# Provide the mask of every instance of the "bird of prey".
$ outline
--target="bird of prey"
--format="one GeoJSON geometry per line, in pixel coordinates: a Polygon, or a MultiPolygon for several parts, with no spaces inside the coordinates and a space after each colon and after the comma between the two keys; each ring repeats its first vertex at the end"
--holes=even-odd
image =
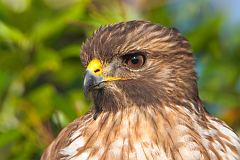
{"type": "Polygon", "coordinates": [[[84,44],[80,55],[82,63],[86,68],[86,72],[84,76],[84,92],[93,99],[93,107],[89,113],[77,119],[62,130],[56,139],[51,143],[42,156],[42,160],[153,160],[240,160],[240,141],[237,135],[222,121],[212,116],[206,112],[198,94],[197,81],[197,77],[194,68],[195,63],[189,42],[174,28],[170,28],[144,21],[128,21],[109,25],[100,28],[84,44]]]}

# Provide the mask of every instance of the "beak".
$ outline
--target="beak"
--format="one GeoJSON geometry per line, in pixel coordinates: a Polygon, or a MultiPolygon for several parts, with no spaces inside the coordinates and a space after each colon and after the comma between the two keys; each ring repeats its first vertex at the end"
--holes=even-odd
{"type": "Polygon", "coordinates": [[[101,63],[100,60],[96,59],[92,59],[94,60],[91,60],[87,67],[86,74],[85,72],[84,79],[84,84],[83,89],[84,87],[84,92],[85,96],[88,96],[88,93],[94,89],[99,89],[104,87],[104,82],[115,81],[123,80],[127,80],[126,78],[116,77],[104,77],[103,74],[103,68],[101,63]]]}
{"type": "Polygon", "coordinates": [[[85,96],[88,96],[88,94],[91,90],[103,87],[102,81],[103,83],[104,81],[104,80],[102,72],[102,65],[99,59],[94,59],[88,64],[86,72],[84,76],[84,84],[83,89],[84,87],[84,92],[85,96]]]}
{"type": "Polygon", "coordinates": [[[93,71],[88,70],[85,72],[84,79],[84,84],[83,89],[84,87],[84,92],[85,96],[88,96],[89,92],[93,90],[94,89],[98,89],[103,87],[102,81],[103,83],[104,81],[104,80],[102,76],[98,76],[95,74],[91,72],[93,71]]]}

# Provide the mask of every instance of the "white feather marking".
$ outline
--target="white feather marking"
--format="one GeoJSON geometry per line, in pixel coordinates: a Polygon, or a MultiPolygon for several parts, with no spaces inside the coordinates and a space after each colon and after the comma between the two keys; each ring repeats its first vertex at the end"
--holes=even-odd
{"type": "Polygon", "coordinates": [[[90,152],[91,154],[90,150],[87,150],[85,151],[78,156],[71,158],[71,160],[88,160],[89,158],[90,152]]]}
{"type": "Polygon", "coordinates": [[[65,155],[73,155],[77,154],[79,148],[85,145],[86,142],[84,138],[82,137],[78,137],[80,138],[75,139],[72,143],[65,148],[63,148],[60,152],[60,154],[65,155]]]}
{"type": "Polygon", "coordinates": [[[75,132],[71,135],[70,140],[74,140],[75,139],[79,136],[81,132],[81,128],[75,131],[73,131],[75,132]]]}
{"type": "MultiPolygon", "coordinates": [[[[238,154],[239,157],[240,154],[240,144],[239,139],[235,133],[231,130],[222,124],[218,123],[215,121],[210,119],[211,123],[223,134],[229,137],[230,141],[228,141],[228,142],[237,148],[239,156],[238,154]]],[[[228,153],[232,155],[233,155],[233,153],[231,149],[227,146],[228,153]]],[[[222,140],[227,141],[227,140],[222,137],[220,137],[222,140]]]]}
{"type": "MultiPolygon", "coordinates": [[[[183,157],[185,158],[183,159],[192,160],[199,160],[203,158],[201,155],[199,150],[195,150],[191,149],[193,147],[189,147],[192,145],[188,145],[188,147],[185,146],[180,148],[179,151],[179,152],[182,158],[183,157]]],[[[194,143],[193,145],[195,146],[194,143]]]]}
{"type": "Polygon", "coordinates": [[[145,160],[145,156],[144,151],[140,143],[135,143],[134,146],[137,157],[135,157],[139,160],[145,160]]]}

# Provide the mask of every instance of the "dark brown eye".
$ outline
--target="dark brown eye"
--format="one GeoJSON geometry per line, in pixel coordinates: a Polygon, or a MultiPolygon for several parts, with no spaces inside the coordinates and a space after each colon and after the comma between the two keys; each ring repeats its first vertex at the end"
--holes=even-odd
{"type": "Polygon", "coordinates": [[[138,69],[142,67],[144,65],[145,61],[145,56],[141,54],[137,53],[133,54],[129,54],[124,56],[123,59],[124,57],[124,62],[127,66],[128,68],[133,69],[138,69]]]}

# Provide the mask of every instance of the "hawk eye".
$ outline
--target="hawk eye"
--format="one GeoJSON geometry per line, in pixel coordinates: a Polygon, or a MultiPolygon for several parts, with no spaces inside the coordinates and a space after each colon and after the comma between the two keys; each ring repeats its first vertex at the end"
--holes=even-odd
{"type": "Polygon", "coordinates": [[[133,69],[138,69],[142,67],[144,65],[145,61],[145,56],[139,53],[135,53],[133,54],[128,54],[123,56],[124,63],[125,63],[128,68],[133,69]]]}

